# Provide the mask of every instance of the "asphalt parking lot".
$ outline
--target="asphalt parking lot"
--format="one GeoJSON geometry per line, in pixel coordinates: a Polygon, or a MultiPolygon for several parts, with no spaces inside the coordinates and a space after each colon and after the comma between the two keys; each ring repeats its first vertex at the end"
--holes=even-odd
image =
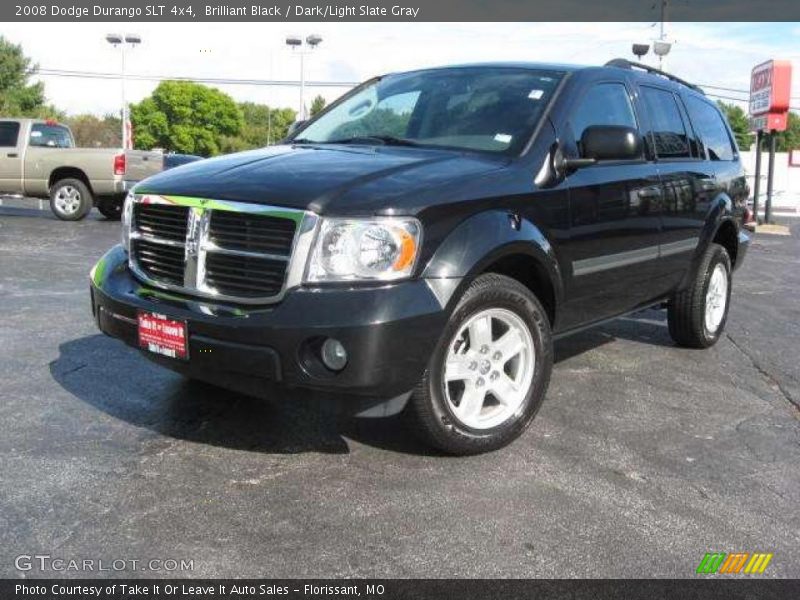
{"type": "MultiPolygon", "coordinates": [[[[119,226],[93,214],[81,223],[61,223],[33,202],[14,201],[0,206],[0,419],[4,425],[0,443],[0,577],[53,576],[54,572],[16,571],[15,556],[40,553],[68,559],[192,559],[197,577],[691,577],[706,551],[774,552],[765,577],[800,577],[800,367],[800,222],[789,237],[759,235],[734,282],[733,306],[725,338],[708,352],[675,348],[667,334],[664,312],[650,310],[559,342],[549,395],[531,430],[508,449],[472,458],[443,458],[415,441],[397,420],[372,421],[337,418],[319,409],[326,399],[293,393],[265,402],[182,380],[95,329],[88,302],[88,271],[96,259],[119,238],[119,226]]],[[[160,576],[166,573],[127,571],[126,576],[160,576]]]]}

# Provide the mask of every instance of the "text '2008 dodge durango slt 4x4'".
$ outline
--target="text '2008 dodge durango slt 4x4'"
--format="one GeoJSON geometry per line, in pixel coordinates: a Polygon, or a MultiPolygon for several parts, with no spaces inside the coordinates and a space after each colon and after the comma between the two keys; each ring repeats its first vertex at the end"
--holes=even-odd
{"type": "Polygon", "coordinates": [[[91,274],[93,312],[101,330],[143,350],[148,357],[183,374],[256,395],[272,383],[349,394],[364,415],[408,413],[417,433],[442,450],[461,455],[498,448],[518,436],[531,422],[544,398],[553,362],[553,339],[595,323],[654,304],[667,303],[669,332],[679,345],[708,348],[721,336],[728,312],[732,271],[742,263],[749,239],[741,228],[748,189],[733,136],[719,110],[698,88],[656,70],[618,59],[603,67],[521,64],[460,66],[388,75],[364,83],[297,129],[283,145],[211,159],[157,175],[139,184],[127,200],[123,217],[123,241],[100,260],[91,274]]]}

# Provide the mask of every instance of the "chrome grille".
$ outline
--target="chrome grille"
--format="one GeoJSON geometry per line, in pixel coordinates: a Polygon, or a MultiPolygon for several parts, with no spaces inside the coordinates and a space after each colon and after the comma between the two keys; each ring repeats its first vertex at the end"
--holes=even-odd
{"type": "Polygon", "coordinates": [[[166,245],[151,242],[144,239],[137,239],[132,242],[132,252],[142,271],[154,280],[177,286],[183,285],[185,273],[185,252],[183,247],[166,245]]]}
{"type": "Polygon", "coordinates": [[[205,282],[227,296],[258,297],[271,296],[280,292],[282,286],[286,268],[285,261],[257,257],[216,254],[207,254],[205,266],[205,282]]]}
{"type": "Polygon", "coordinates": [[[218,211],[212,211],[209,226],[209,239],[220,247],[253,252],[258,252],[286,256],[290,254],[295,231],[295,225],[294,221],[282,218],[249,214],[218,211]]]}
{"type": "Polygon", "coordinates": [[[135,204],[133,214],[133,219],[136,230],[149,236],[183,242],[185,241],[187,228],[188,207],[162,204],[135,204]]]}
{"type": "Polygon", "coordinates": [[[130,268],[137,277],[155,286],[199,296],[244,303],[269,303],[279,300],[289,283],[297,285],[300,281],[317,219],[312,213],[281,208],[222,201],[189,200],[186,207],[160,196],[134,196],[130,227],[130,268]]]}

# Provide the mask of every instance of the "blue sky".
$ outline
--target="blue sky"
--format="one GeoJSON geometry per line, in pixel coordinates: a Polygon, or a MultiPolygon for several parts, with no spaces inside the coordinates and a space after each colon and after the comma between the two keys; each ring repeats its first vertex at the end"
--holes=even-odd
{"type": "MultiPolygon", "coordinates": [[[[128,72],[146,75],[298,80],[299,61],[284,44],[286,34],[320,33],[324,40],[307,64],[307,79],[358,81],[380,73],[445,64],[499,60],[549,61],[599,65],[616,56],[630,57],[631,42],[652,42],[659,26],[649,23],[226,23],[70,23],[69,44],[64,43],[63,23],[0,24],[0,33],[20,44],[42,68],[108,72],[119,71],[119,56],[103,39],[108,31],[139,32],[144,42],[128,59],[128,72]]],[[[666,67],[680,77],[701,84],[747,90],[751,67],[770,58],[789,59],[800,70],[800,23],[668,23],[667,39],[674,43],[666,67]]],[[[71,113],[117,111],[120,103],[119,81],[44,77],[49,100],[71,113]]],[[[300,102],[297,89],[244,85],[217,86],[238,99],[296,108],[300,102]]],[[[135,102],[150,93],[157,82],[129,81],[128,98],[135,102]]],[[[318,92],[332,100],[344,89],[308,89],[308,100],[318,92]]],[[[794,105],[800,105],[800,71],[793,82],[794,105]]],[[[651,53],[645,62],[655,63],[651,53]]]]}

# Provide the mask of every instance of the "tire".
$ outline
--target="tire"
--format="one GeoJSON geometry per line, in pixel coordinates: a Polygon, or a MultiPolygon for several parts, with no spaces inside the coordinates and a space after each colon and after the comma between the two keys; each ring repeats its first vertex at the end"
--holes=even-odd
{"type": "Polygon", "coordinates": [[[407,420],[414,431],[427,443],[449,454],[466,455],[491,451],[505,446],[521,435],[531,423],[543,401],[551,373],[553,361],[552,339],[547,314],[537,298],[524,286],[515,280],[499,274],[485,274],[476,278],[464,293],[452,315],[422,377],[405,410],[407,420]],[[513,354],[518,345],[522,349],[513,354]]]}
{"type": "Polygon", "coordinates": [[[57,218],[67,221],[76,221],[84,218],[92,208],[94,202],[92,194],[88,187],[83,181],[73,178],[66,178],[56,182],[52,187],[50,194],[50,206],[53,213],[57,218]]]}
{"type": "Polygon", "coordinates": [[[724,247],[712,242],[702,258],[695,274],[692,282],[686,289],[676,293],[668,304],[668,325],[670,336],[679,345],[694,348],[708,348],[716,343],[724,330],[729,310],[731,289],[731,264],[729,256],[724,247]]]}
{"type": "Polygon", "coordinates": [[[100,198],[97,202],[97,210],[107,219],[113,221],[118,221],[121,219],[123,207],[124,198],[100,198]]]}

